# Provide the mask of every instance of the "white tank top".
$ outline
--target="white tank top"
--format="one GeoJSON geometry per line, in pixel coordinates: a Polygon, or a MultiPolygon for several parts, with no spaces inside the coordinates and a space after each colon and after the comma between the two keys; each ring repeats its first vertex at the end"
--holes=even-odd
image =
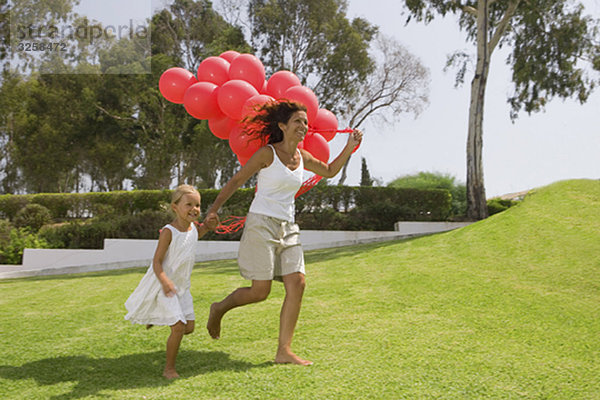
{"type": "Polygon", "coordinates": [[[300,162],[297,168],[292,171],[280,160],[273,146],[269,145],[273,152],[273,162],[267,167],[260,170],[257,177],[257,190],[249,211],[255,213],[293,222],[295,213],[295,195],[302,185],[303,181],[303,161],[300,154],[300,162]]]}

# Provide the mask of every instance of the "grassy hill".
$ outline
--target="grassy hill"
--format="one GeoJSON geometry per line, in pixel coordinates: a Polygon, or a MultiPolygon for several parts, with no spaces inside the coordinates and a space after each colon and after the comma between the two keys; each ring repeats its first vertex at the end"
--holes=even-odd
{"type": "Polygon", "coordinates": [[[168,382],[160,377],[168,328],[145,329],[125,322],[123,303],[138,282],[146,268],[114,272],[0,281],[0,355],[0,399],[44,398],[65,399],[95,398],[142,399],[595,399],[600,398],[600,181],[579,180],[560,182],[532,192],[520,205],[463,229],[406,241],[307,252],[307,289],[294,344],[297,353],[316,362],[311,368],[271,365],[276,346],[279,310],[283,294],[282,285],[275,285],[268,301],[233,311],[225,318],[221,341],[212,341],[203,329],[210,304],[243,283],[234,261],[202,263],[195,269],[192,278],[198,331],[184,339],[178,360],[179,380],[168,382]]]}

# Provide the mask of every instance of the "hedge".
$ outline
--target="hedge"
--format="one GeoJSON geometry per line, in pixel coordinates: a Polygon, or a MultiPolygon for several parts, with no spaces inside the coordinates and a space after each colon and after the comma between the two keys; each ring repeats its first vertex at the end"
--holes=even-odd
{"type": "MultiPolygon", "coordinates": [[[[102,248],[104,238],[129,238],[146,239],[158,237],[158,230],[173,217],[169,215],[171,190],[136,190],[130,191],[57,194],[0,195],[0,216],[14,223],[19,211],[34,203],[49,209],[53,222],[41,228],[40,237],[52,247],[71,248],[102,248]]],[[[296,220],[303,229],[332,230],[394,230],[394,222],[404,220],[431,221],[445,220],[450,217],[451,196],[447,190],[429,190],[374,187],[351,187],[322,185],[314,188],[296,199],[296,220]]],[[[222,220],[229,216],[246,216],[254,194],[255,189],[241,189],[236,191],[220,212],[222,220]]],[[[220,191],[212,189],[200,190],[202,198],[202,213],[206,212],[220,191]]],[[[242,232],[226,235],[218,235],[211,232],[204,238],[208,240],[239,240],[242,232]]]]}

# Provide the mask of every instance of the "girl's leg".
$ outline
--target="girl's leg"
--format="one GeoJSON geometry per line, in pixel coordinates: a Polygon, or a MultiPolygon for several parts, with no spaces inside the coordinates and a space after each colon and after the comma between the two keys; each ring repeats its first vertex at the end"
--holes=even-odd
{"type": "Polygon", "coordinates": [[[207,326],[208,332],[213,339],[217,339],[220,337],[221,321],[225,313],[234,308],[245,305],[262,301],[266,299],[270,293],[272,280],[265,281],[253,280],[251,287],[238,288],[220,302],[216,302],[211,305],[207,326]]]}
{"type": "Polygon", "coordinates": [[[175,364],[177,355],[183,335],[186,333],[186,325],[179,320],[177,323],[171,326],[171,333],[167,341],[166,362],[165,369],[162,375],[168,379],[178,378],[179,376],[175,369],[175,364]]]}
{"type": "Polygon", "coordinates": [[[291,351],[291,344],[296,324],[299,314],[301,306],[302,298],[305,286],[305,279],[304,274],[298,272],[283,276],[283,280],[286,293],[280,316],[280,326],[278,350],[275,359],[275,363],[290,363],[304,365],[311,365],[312,361],[303,360],[291,351]]]}
{"type": "Polygon", "coordinates": [[[186,324],[185,325],[185,329],[184,334],[187,335],[193,333],[193,332],[195,328],[195,321],[193,320],[188,320],[186,324]]]}

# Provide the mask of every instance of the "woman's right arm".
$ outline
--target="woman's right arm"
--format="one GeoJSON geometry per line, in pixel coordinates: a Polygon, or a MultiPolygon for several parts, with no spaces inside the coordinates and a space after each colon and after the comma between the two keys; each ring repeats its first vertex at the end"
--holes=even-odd
{"type": "Polygon", "coordinates": [[[223,205],[235,192],[235,191],[245,183],[256,173],[261,169],[270,165],[273,161],[273,152],[269,147],[265,146],[256,151],[252,157],[248,161],[227,183],[221,190],[213,203],[207,212],[205,222],[212,218],[218,218],[217,214],[219,210],[223,205]]]}

